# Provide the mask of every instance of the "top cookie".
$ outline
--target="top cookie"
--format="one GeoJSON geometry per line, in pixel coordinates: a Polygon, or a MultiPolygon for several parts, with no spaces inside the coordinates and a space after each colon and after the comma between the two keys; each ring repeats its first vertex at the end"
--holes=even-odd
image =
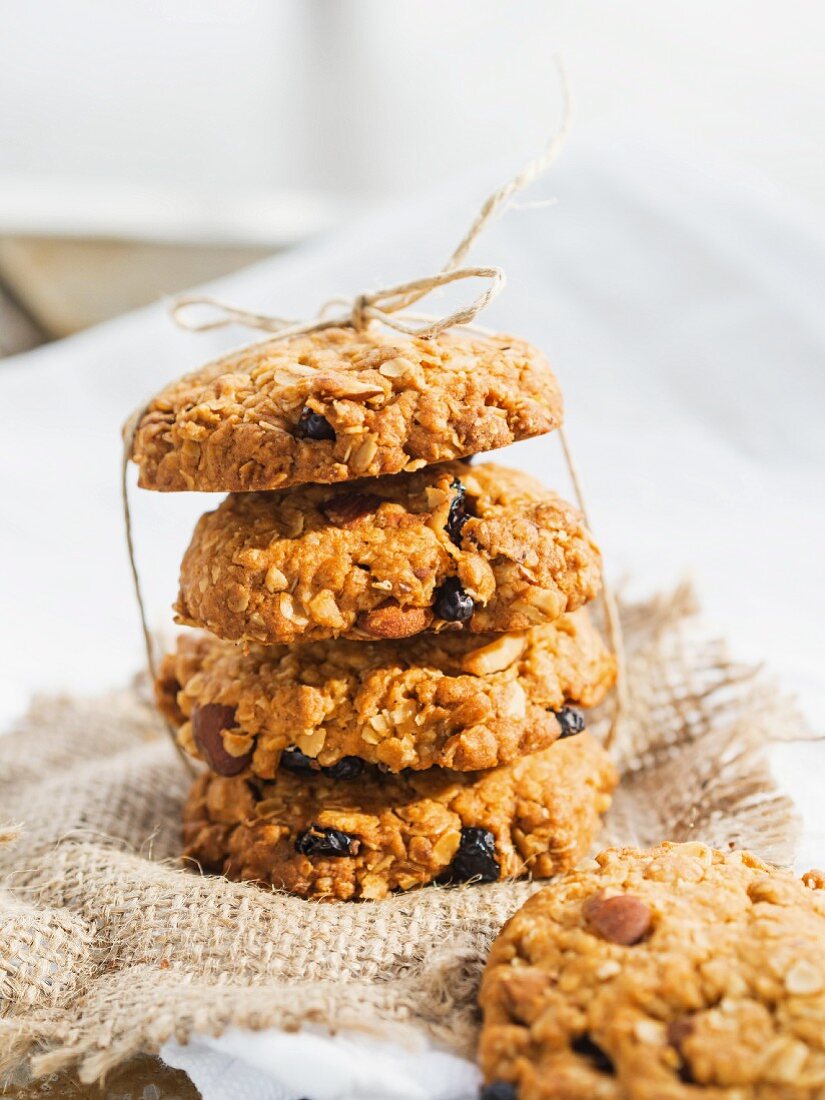
{"type": "Polygon", "coordinates": [[[240,491],[279,489],[307,482],[330,483],[418,469],[426,465],[494,449],[556,429],[562,421],[562,401],[557,383],[542,354],[526,342],[505,335],[482,337],[452,331],[431,339],[403,338],[375,327],[361,332],[338,328],[252,345],[171,383],[151,401],[137,428],[131,455],[140,468],[139,485],[153,490],[240,491]]]}
{"type": "Polygon", "coordinates": [[[664,844],[651,850],[607,849],[588,868],[571,872],[531,898],[506,925],[492,949],[479,994],[484,1017],[479,1056],[488,1085],[481,1096],[505,1100],[568,1100],[586,1096],[599,1100],[676,1100],[704,1095],[722,1100],[812,1100],[825,1094],[825,876],[813,871],[799,881],[745,852],[719,852],[698,843],[664,844]]]}

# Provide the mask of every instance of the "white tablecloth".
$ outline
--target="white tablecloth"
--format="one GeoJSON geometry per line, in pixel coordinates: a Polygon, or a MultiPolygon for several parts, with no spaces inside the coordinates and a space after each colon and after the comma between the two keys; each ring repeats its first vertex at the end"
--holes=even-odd
{"type": "MultiPolygon", "coordinates": [[[[825,602],[825,368],[825,225],[820,215],[718,165],[691,165],[644,142],[605,138],[591,149],[575,142],[538,194],[554,194],[559,202],[551,209],[511,211],[482,241],[472,259],[504,265],[510,285],[483,321],[531,338],[548,350],[566,393],[569,429],[610,573],[641,594],[693,577],[710,627],[726,633],[736,656],[765,663],[777,676],[779,690],[796,694],[813,726],[825,726],[824,640],[825,602]]],[[[96,690],[125,681],[142,661],[123,540],[118,493],[119,425],[134,406],[168,379],[245,337],[240,333],[193,336],[174,329],[162,304],[0,365],[3,424],[0,446],[3,479],[1,716],[21,710],[32,690],[96,690]]],[[[246,306],[305,317],[329,296],[429,273],[446,257],[484,194],[517,166],[509,163],[414,202],[378,211],[370,220],[222,281],[219,293],[246,306]]],[[[209,1100],[229,1097],[345,1100],[370,1096],[462,1100],[474,1093],[474,1069],[436,1052],[375,1052],[366,1040],[264,1034],[166,1048],[170,1062],[185,1064],[209,1100]]],[[[205,500],[192,495],[134,494],[139,553],[154,623],[168,624],[180,555],[205,500]]],[[[799,867],[824,862],[825,819],[817,774],[825,764],[824,747],[804,743],[776,750],[774,768],[805,814],[799,867]]],[[[544,439],[519,445],[505,457],[566,488],[557,445],[544,439]]],[[[787,734],[797,721],[789,707],[787,734]]]]}

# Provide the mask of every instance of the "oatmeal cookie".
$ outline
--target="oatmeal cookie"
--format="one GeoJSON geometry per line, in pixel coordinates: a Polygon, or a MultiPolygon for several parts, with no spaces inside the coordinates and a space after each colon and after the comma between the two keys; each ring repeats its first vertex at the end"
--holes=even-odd
{"type": "Polygon", "coordinates": [[[367,642],[330,640],[291,647],[240,647],[207,635],[183,635],[161,665],[155,690],[162,712],[178,727],[181,746],[222,775],[246,773],[272,779],[280,765],[334,769],[343,761],[366,760],[393,772],[441,766],[463,771],[490,768],[550,746],[558,738],[581,732],[585,718],[578,706],[593,707],[602,700],[615,679],[615,661],[583,610],[524,632],[495,635],[425,634],[408,640],[367,642]]]}
{"type": "Polygon", "coordinates": [[[306,486],[278,493],[233,494],[199,520],[181,567],[177,622],[205,628],[226,640],[275,645],[343,636],[364,639],[409,637],[424,630],[468,630],[474,633],[522,630],[576,609],[598,593],[601,557],[578,512],[527,474],[490,464],[471,467],[456,461],[412,473],[341,486],[306,486]]]}
{"type": "Polygon", "coordinates": [[[698,843],[664,844],[647,852],[631,848],[605,850],[587,869],[575,870],[533,896],[505,926],[491,951],[479,996],[484,1017],[479,1056],[487,1084],[481,1095],[496,1100],[675,1100],[703,1095],[723,1100],[822,1100],[825,1087],[825,877],[814,871],[800,881],[745,852],[719,852],[698,843]]]}
{"type": "Polygon", "coordinates": [[[374,899],[431,882],[491,881],[529,874],[543,878],[573,865],[590,846],[615,784],[615,772],[604,750],[586,733],[511,764],[477,773],[433,769],[394,776],[382,774],[370,766],[350,782],[320,774],[302,775],[281,769],[273,782],[204,774],[196,781],[184,810],[185,856],[205,869],[236,879],[274,885],[305,897],[339,899],[374,899]]]}
{"type": "Polygon", "coordinates": [[[431,339],[407,338],[374,327],[360,332],[345,327],[254,344],[173,382],[151,401],[137,428],[131,455],[140,469],[140,486],[157,490],[240,491],[279,489],[307,482],[331,483],[414,470],[432,463],[468,456],[553,430],[562,422],[562,400],[556,381],[541,353],[524,341],[505,335],[485,337],[454,330],[431,339]]]}

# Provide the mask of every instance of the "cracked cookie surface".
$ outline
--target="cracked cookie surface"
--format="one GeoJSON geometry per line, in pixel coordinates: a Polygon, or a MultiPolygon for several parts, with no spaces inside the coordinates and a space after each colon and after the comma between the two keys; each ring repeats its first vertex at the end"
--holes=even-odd
{"type": "Polygon", "coordinates": [[[562,401],[557,383],[541,353],[524,341],[505,335],[483,337],[453,330],[429,340],[407,339],[374,327],[364,331],[333,329],[250,346],[171,383],[151,401],[138,426],[132,449],[141,487],[158,490],[239,491],[278,489],[307,482],[331,483],[400,472],[493,449],[555,429],[562,421],[562,401]]]}
{"type": "Polygon", "coordinates": [[[572,611],[596,595],[600,581],[600,553],[575,509],[527,474],[491,464],[471,466],[455,461],[416,472],[343,486],[310,485],[278,493],[233,494],[199,520],[181,567],[177,622],[204,628],[226,640],[272,645],[342,636],[365,639],[409,637],[424,630],[467,630],[474,633],[522,630],[572,611]]]}
{"type": "Polygon", "coordinates": [[[268,779],[276,774],[284,750],[294,747],[319,766],[328,767],[354,756],[395,772],[439,766],[465,771],[493,767],[550,746],[557,738],[577,731],[583,717],[570,706],[594,707],[600,703],[615,679],[615,662],[584,610],[524,632],[497,635],[425,634],[412,639],[365,642],[337,639],[290,647],[243,647],[206,635],[181,635],[174,652],[164,656],[155,690],[162,711],[178,729],[181,746],[221,774],[247,772],[268,779]],[[218,707],[222,723],[204,727],[218,707]]]}
{"type": "Polygon", "coordinates": [[[812,1100],[825,1096],[825,879],[816,871],[798,880],[745,852],[721,853],[698,843],[664,844],[651,850],[607,849],[592,867],[573,871],[536,894],[510,919],[494,944],[482,982],[480,1000],[484,1016],[479,1057],[490,1095],[528,1100],[676,1100],[704,1095],[719,1100],[812,1100]]]}
{"type": "Polygon", "coordinates": [[[350,781],[315,774],[308,777],[281,770],[273,782],[204,775],[197,779],[184,810],[185,857],[209,871],[280,887],[302,896],[342,900],[379,898],[434,881],[489,881],[528,874],[543,878],[573,865],[589,848],[617,780],[608,755],[589,734],[585,733],[515,763],[475,774],[434,769],[393,776],[369,768],[350,781]]]}

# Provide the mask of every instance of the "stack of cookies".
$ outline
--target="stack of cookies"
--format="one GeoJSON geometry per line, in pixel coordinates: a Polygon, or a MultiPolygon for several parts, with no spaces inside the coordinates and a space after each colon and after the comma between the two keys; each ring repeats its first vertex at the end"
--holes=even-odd
{"type": "Polygon", "coordinates": [[[170,385],[150,403],[139,424],[132,449],[145,489],[228,492],[221,505],[201,518],[183,559],[176,621],[194,628],[163,661],[156,688],[160,708],[177,729],[181,747],[208,767],[196,781],[184,811],[185,854],[205,869],[281,887],[308,898],[378,898],[426,883],[487,882],[519,875],[548,876],[572,866],[591,844],[616,780],[609,758],[586,730],[585,710],[601,702],[615,676],[614,662],[582,607],[599,592],[601,558],[577,511],[531,477],[499,465],[471,463],[471,456],[550,431],[562,420],[559,387],[540,353],[519,339],[448,332],[431,339],[407,339],[381,330],[340,328],[257,344],[170,385]]]}

